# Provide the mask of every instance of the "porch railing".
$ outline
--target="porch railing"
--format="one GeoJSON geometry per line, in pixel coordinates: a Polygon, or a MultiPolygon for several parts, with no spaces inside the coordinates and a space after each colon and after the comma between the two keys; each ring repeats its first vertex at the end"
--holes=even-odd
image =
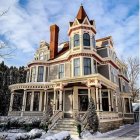
{"type": "Polygon", "coordinates": [[[8,114],[8,116],[21,116],[21,111],[9,111],[8,114]]]}
{"type": "Polygon", "coordinates": [[[118,113],[116,112],[99,112],[99,119],[102,119],[100,120],[105,119],[118,119],[119,117],[118,113]]]}
{"type": "Polygon", "coordinates": [[[9,111],[8,114],[8,116],[21,116],[22,113],[22,116],[31,116],[29,117],[33,116],[42,117],[43,116],[43,112],[41,111],[23,111],[25,112],[19,111],[9,111]]]}
{"type": "Polygon", "coordinates": [[[62,119],[63,115],[63,112],[59,110],[57,111],[55,111],[53,115],[50,119],[49,121],[52,123],[49,125],[49,129],[52,129],[54,125],[58,122],[59,119],[62,119]]]}

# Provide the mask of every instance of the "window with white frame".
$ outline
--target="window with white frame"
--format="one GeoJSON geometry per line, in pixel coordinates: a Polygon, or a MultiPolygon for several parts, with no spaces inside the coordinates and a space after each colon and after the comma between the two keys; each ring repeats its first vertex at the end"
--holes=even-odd
{"type": "Polygon", "coordinates": [[[91,58],[84,58],[84,75],[88,75],[91,74],[91,58]]]}
{"type": "Polygon", "coordinates": [[[80,58],[76,58],[75,60],[74,58],[74,76],[79,76],[80,74],[80,58]]]}
{"type": "Polygon", "coordinates": [[[32,67],[31,70],[31,82],[35,82],[36,74],[36,67],[32,67]]]}
{"type": "Polygon", "coordinates": [[[43,82],[44,69],[44,66],[39,66],[38,69],[38,73],[37,82],[43,82]]]}
{"type": "Polygon", "coordinates": [[[80,43],[79,38],[79,34],[75,34],[74,37],[74,47],[75,47],[80,45],[79,41],[80,43]]]}
{"type": "Polygon", "coordinates": [[[59,67],[59,77],[60,79],[64,77],[64,64],[60,64],[59,67]]]}

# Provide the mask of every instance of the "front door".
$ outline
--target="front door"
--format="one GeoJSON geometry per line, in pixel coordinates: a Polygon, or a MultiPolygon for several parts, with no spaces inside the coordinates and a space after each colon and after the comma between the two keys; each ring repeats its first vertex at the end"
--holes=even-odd
{"type": "Polygon", "coordinates": [[[72,112],[73,106],[72,108],[73,104],[73,97],[72,90],[66,90],[64,96],[64,117],[67,118],[71,118],[72,116],[72,112]]]}

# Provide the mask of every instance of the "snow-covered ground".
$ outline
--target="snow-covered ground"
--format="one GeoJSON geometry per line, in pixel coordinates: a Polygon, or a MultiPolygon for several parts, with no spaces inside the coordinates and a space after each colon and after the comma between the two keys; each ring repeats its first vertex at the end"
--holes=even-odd
{"type": "MultiPolygon", "coordinates": [[[[82,133],[82,140],[102,140],[100,139],[107,140],[138,140],[140,139],[139,134],[139,123],[136,123],[132,125],[131,124],[125,125],[120,127],[119,129],[107,132],[108,133],[103,133],[97,132],[96,134],[92,135],[87,131],[82,133]]],[[[69,134],[67,131],[63,131],[57,134],[53,134],[49,132],[47,133],[44,131],[40,129],[34,129],[29,132],[25,132],[24,130],[19,129],[15,129],[13,130],[9,130],[6,132],[0,132],[0,140],[2,140],[2,137],[3,135],[3,139],[5,137],[3,140],[20,140],[20,138],[30,138],[28,139],[33,138],[31,139],[35,138],[35,140],[61,140],[66,137],[70,135],[69,134]]],[[[80,140],[78,136],[79,135],[72,135],[72,140],[80,140]]]]}

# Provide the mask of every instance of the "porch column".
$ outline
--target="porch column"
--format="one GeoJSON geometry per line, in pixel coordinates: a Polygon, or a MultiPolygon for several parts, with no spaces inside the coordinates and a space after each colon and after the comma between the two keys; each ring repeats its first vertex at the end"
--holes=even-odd
{"type": "Polygon", "coordinates": [[[128,98],[129,100],[129,104],[130,114],[131,112],[131,103],[130,98],[128,98]]]}
{"type": "Polygon", "coordinates": [[[99,100],[98,95],[98,87],[96,87],[96,107],[97,105],[96,110],[99,111],[99,105],[98,98],[99,100]]]}
{"type": "Polygon", "coordinates": [[[111,103],[112,111],[114,111],[114,103],[113,102],[114,98],[112,90],[110,90],[111,96],[111,103]]]}
{"type": "Polygon", "coordinates": [[[44,92],[40,91],[40,95],[39,102],[39,111],[42,111],[42,97],[43,93],[44,92]]]}
{"type": "Polygon", "coordinates": [[[62,111],[62,90],[59,90],[59,110],[62,111]]]}
{"type": "Polygon", "coordinates": [[[22,105],[22,111],[21,116],[23,116],[23,111],[24,113],[26,106],[26,102],[27,92],[28,91],[24,90],[23,100],[22,105]]]}
{"type": "Polygon", "coordinates": [[[109,111],[111,111],[111,105],[110,94],[110,90],[108,88],[108,97],[109,107],[109,111]]]}
{"type": "Polygon", "coordinates": [[[44,107],[43,112],[46,112],[48,107],[48,94],[47,90],[45,90],[44,95],[44,107]]]}
{"type": "Polygon", "coordinates": [[[116,98],[115,102],[116,100],[116,112],[118,112],[118,97],[116,92],[115,96],[116,98]]]}
{"type": "Polygon", "coordinates": [[[122,113],[126,113],[125,104],[125,100],[123,96],[123,107],[124,111],[123,109],[124,112],[122,113]]]}
{"type": "Polygon", "coordinates": [[[59,93],[60,92],[56,91],[56,98],[55,102],[56,106],[55,105],[55,110],[58,110],[59,106],[58,103],[59,97],[59,93]]]}
{"type": "Polygon", "coordinates": [[[34,99],[34,91],[32,91],[31,96],[31,100],[30,111],[33,111],[33,107],[34,99]]]}
{"type": "Polygon", "coordinates": [[[13,104],[14,96],[14,91],[11,92],[10,104],[9,111],[12,111],[13,104]]]}
{"type": "Polygon", "coordinates": [[[55,111],[56,103],[56,90],[54,90],[54,94],[53,107],[53,113],[55,111]]]}
{"type": "Polygon", "coordinates": [[[100,100],[100,111],[103,111],[102,106],[102,97],[101,88],[99,88],[99,92],[100,100]]]}
{"type": "Polygon", "coordinates": [[[91,90],[89,86],[88,89],[88,99],[90,103],[91,94],[91,90]]]}

